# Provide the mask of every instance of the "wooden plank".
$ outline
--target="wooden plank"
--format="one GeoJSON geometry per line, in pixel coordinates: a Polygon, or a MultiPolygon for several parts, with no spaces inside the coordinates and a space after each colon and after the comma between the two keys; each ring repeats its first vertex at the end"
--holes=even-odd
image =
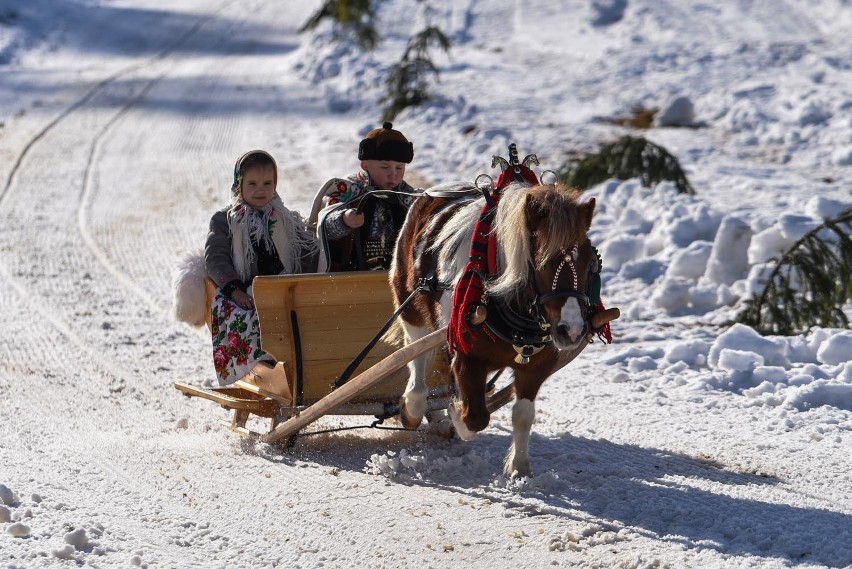
{"type": "Polygon", "coordinates": [[[309,306],[301,306],[297,299],[294,306],[275,305],[262,308],[264,315],[270,326],[283,325],[289,320],[289,311],[295,309],[299,314],[300,324],[305,323],[308,328],[316,326],[326,330],[359,328],[368,327],[363,321],[368,320],[379,325],[383,324],[393,312],[393,307],[391,303],[367,303],[355,309],[349,307],[325,305],[309,306]]]}
{"type": "Polygon", "coordinates": [[[300,297],[304,298],[305,305],[314,306],[325,304],[334,305],[344,305],[359,304],[362,300],[377,302],[385,298],[391,303],[391,294],[386,271],[361,271],[359,272],[292,275],[257,277],[253,282],[257,307],[263,309],[269,306],[280,306],[283,289],[290,286],[298,288],[300,297]]]}
{"type": "Polygon", "coordinates": [[[205,322],[208,329],[212,332],[212,306],[216,291],[216,285],[214,281],[208,277],[205,280],[205,291],[206,305],[205,322]]]}
{"type": "Polygon", "coordinates": [[[177,382],[173,386],[186,395],[192,397],[198,397],[214,401],[226,409],[245,411],[268,417],[273,416],[279,404],[272,400],[238,388],[207,389],[183,383],[177,382]]]}
{"type": "MultiPolygon", "coordinates": [[[[316,330],[306,330],[302,335],[302,342],[303,356],[306,361],[333,359],[346,359],[350,360],[362,350],[377,329],[364,329],[371,334],[355,338],[339,337],[338,335],[316,330]]],[[[378,351],[391,352],[395,350],[386,346],[378,346],[374,349],[378,351]]]]}
{"type": "MultiPolygon", "coordinates": [[[[320,319],[313,317],[311,309],[304,309],[297,311],[299,327],[303,341],[310,334],[321,336],[323,340],[351,341],[365,345],[386,322],[392,311],[375,318],[363,318],[356,315],[350,315],[339,318],[336,322],[330,319],[320,319]]],[[[270,322],[270,314],[264,314],[261,324],[261,331],[263,335],[273,335],[285,337],[291,336],[290,325],[291,327],[289,312],[286,322],[283,318],[283,310],[279,315],[274,312],[276,318],[270,322]]]]}
{"type": "MultiPolygon", "coordinates": [[[[329,366],[323,364],[327,362],[338,362],[343,361],[343,367],[336,371],[341,372],[366,345],[365,335],[361,335],[358,340],[341,341],[335,336],[307,330],[302,336],[302,355],[304,362],[311,362],[311,366],[319,364],[323,370],[335,371],[329,366]]],[[[263,349],[274,356],[277,360],[291,363],[295,360],[289,336],[281,334],[272,334],[262,330],[261,344],[263,349]]],[[[379,359],[399,349],[400,345],[379,341],[367,357],[379,359]]],[[[288,377],[293,377],[291,370],[287,369],[288,377]]],[[[374,333],[377,328],[373,328],[369,332],[374,333]]]]}
{"type": "MultiPolygon", "coordinates": [[[[255,299],[260,319],[262,348],[284,363],[289,378],[295,378],[295,353],[293,349],[291,315],[292,310],[297,314],[302,350],[303,404],[316,403],[333,391],[331,385],[388,319],[393,311],[387,272],[357,272],[314,275],[292,275],[280,277],[260,277],[254,280],[255,299]]],[[[395,401],[405,390],[408,371],[403,369],[358,395],[356,401],[395,401]]],[[[392,331],[375,346],[356,371],[355,375],[363,373],[386,357],[403,347],[402,336],[392,331]]],[[[447,385],[449,374],[444,371],[430,374],[428,382],[430,386],[447,385]]]]}
{"type": "MultiPolygon", "coordinates": [[[[386,271],[346,273],[293,275],[256,278],[253,283],[256,303],[260,319],[262,348],[284,363],[289,378],[295,378],[295,357],[291,313],[295,311],[298,321],[302,348],[303,374],[306,389],[312,390],[310,384],[317,381],[322,385],[317,390],[322,391],[345,367],[381,327],[392,313],[393,309],[386,271]],[[330,373],[319,375],[313,372],[314,365],[335,359],[348,359],[342,368],[333,370],[324,365],[321,369],[330,373]]],[[[385,356],[395,347],[377,346],[375,356],[385,356]]]]}
{"type": "MultiPolygon", "coordinates": [[[[390,377],[386,378],[355,396],[349,401],[353,403],[382,401],[385,402],[396,402],[404,392],[407,382],[408,370],[404,368],[392,373],[390,377]]],[[[318,382],[306,382],[307,386],[305,390],[303,404],[308,405],[314,404],[335,391],[330,384],[324,385],[318,382]]]]}
{"type": "Polygon", "coordinates": [[[446,342],[446,327],[443,327],[408,345],[386,358],[363,373],[357,376],[296,416],[289,419],[262,437],[262,441],[266,443],[273,443],[286,438],[323,416],[332,413],[336,408],[352,399],[360,393],[386,378],[394,372],[406,366],[408,362],[446,342]]]}
{"type": "Polygon", "coordinates": [[[376,304],[382,302],[392,305],[392,299],[387,282],[379,282],[374,285],[339,289],[324,290],[308,286],[299,288],[299,297],[296,307],[332,306],[345,307],[356,309],[363,304],[368,303],[376,304]]]}

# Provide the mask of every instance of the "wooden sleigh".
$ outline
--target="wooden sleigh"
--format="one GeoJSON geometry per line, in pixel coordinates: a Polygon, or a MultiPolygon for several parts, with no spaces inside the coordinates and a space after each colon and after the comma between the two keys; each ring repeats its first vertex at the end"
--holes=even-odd
{"type": "MultiPolygon", "coordinates": [[[[405,347],[400,327],[391,327],[356,367],[350,379],[338,387],[333,386],[394,312],[386,271],[350,272],[256,277],[252,284],[260,325],[262,348],[282,363],[286,377],[273,381],[253,373],[227,387],[205,388],[185,383],[175,383],[175,387],[187,396],[208,399],[233,412],[228,427],[240,434],[258,436],[263,442],[292,444],[300,430],[327,415],[354,415],[373,416],[380,422],[399,414],[398,401],[406,386],[408,362],[427,352],[433,352],[431,369],[427,383],[430,389],[428,410],[446,409],[452,393],[446,345],[446,329],[442,328],[405,347]],[[252,415],[269,420],[269,431],[260,432],[251,429],[246,425],[252,415]]],[[[495,410],[512,399],[510,385],[493,392],[488,405],[495,410]]],[[[211,280],[207,282],[209,304],[216,289],[211,280]]]]}

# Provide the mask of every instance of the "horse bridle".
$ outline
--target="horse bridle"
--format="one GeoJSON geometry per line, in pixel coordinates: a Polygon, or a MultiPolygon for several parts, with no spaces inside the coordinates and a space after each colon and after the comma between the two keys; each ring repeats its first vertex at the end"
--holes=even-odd
{"type": "Polygon", "coordinates": [[[517,354],[515,358],[516,362],[522,364],[528,363],[530,358],[552,342],[551,326],[544,313],[543,308],[545,303],[560,298],[575,297],[582,303],[581,309],[587,314],[590,309],[589,293],[591,285],[585,293],[578,290],[579,277],[575,261],[578,259],[579,246],[575,245],[568,253],[564,248],[560,252],[562,257],[553,278],[551,289],[547,294],[541,294],[535,280],[535,269],[532,262],[528,262],[532,296],[527,302],[526,315],[518,313],[504,299],[494,298],[488,301],[494,304],[495,310],[488,310],[486,319],[489,329],[498,337],[512,345],[517,354]],[[569,289],[558,289],[558,283],[562,274],[566,267],[570,270],[573,288],[569,289]]]}
{"type": "Polygon", "coordinates": [[[572,297],[577,299],[587,311],[590,306],[589,292],[591,288],[591,282],[585,293],[578,290],[578,274],[575,262],[579,256],[579,244],[575,244],[573,248],[567,252],[564,248],[560,251],[562,258],[555,272],[550,291],[542,295],[536,294],[539,307],[543,307],[545,303],[555,299],[572,297]],[[573,288],[557,290],[558,283],[562,270],[566,266],[571,270],[573,288]]]}

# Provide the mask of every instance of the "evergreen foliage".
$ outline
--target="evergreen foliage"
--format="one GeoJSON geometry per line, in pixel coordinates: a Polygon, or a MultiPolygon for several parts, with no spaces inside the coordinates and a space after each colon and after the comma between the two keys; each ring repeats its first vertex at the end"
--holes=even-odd
{"type": "Polygon", "coordinates": [[[852,300],[852,207],[806,234],[783,255],[767,278],[764,290],[758,297],[747,300],[745,308],[737,317],[737,321],[748,325],[763,334],[791,335],[804,332],[813,326],[848,328],[850,323],[843,310],[844,305],[852,300]]]}
{"type": "Polygon", "coordinates": [[[432,74],[437,80],[439,73],[429,54],[430,49],[434,44],[447,52],[450,46],[450,42],[446,35],[437,27],[430,25],[409,39],[406,49],[399,62],[391,67],[386,81],[387,95],[381,100],[386,106],[381,120],[388,121],[393,120],[399,112],[408,107],[420,105],[430,98],[429,87],[429,79],[432,74]]]}
{"type": "Polygon", "coordinates": [[[351,33],[360,47],[366,50],[373,50],[379,44],[379,36],[374,26],[375,10],[372,4],[372,0],[326,0],[321,6],[298,31],[302,32],[315,29],[324,19],[332,20],[336,35],[341,36],[347,33],[351,33]]]}
{"type": "Polygon", "coordinates": [[[655,144],[642,137],[623,136],[614,142],[602,146],[599,152],[585,156],[569,165],[568,173],[561,177],[564,184],[583,190],[596,184],[612,178],[623,180],[638,177],[646,188],[663,180],[673,181],[680,193],[695,194],[676,157],[661,146],[655,144]]]}

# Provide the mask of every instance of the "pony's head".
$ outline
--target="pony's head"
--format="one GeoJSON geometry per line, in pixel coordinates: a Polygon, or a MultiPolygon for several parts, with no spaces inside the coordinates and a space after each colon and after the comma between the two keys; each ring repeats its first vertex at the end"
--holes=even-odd
{"type": "Polygon", "coordinates": [[[597,257],[587,235],[591,225],[595,207],[594,197],[585,203],[580,203],[578,191],[557,184],[539,185],[529,187],[510,186],[504,190],[498,208],[495,224],[501,273],[488,289],[491,294],[505,297],[512,295],[517,299],[526,298],[537,303],[533,310],[538,310],[551,326],[551,334],[557,348],[563,349],[575,346],[584,339],[588,330],[589,292],[597,262],[597,257]]]}

